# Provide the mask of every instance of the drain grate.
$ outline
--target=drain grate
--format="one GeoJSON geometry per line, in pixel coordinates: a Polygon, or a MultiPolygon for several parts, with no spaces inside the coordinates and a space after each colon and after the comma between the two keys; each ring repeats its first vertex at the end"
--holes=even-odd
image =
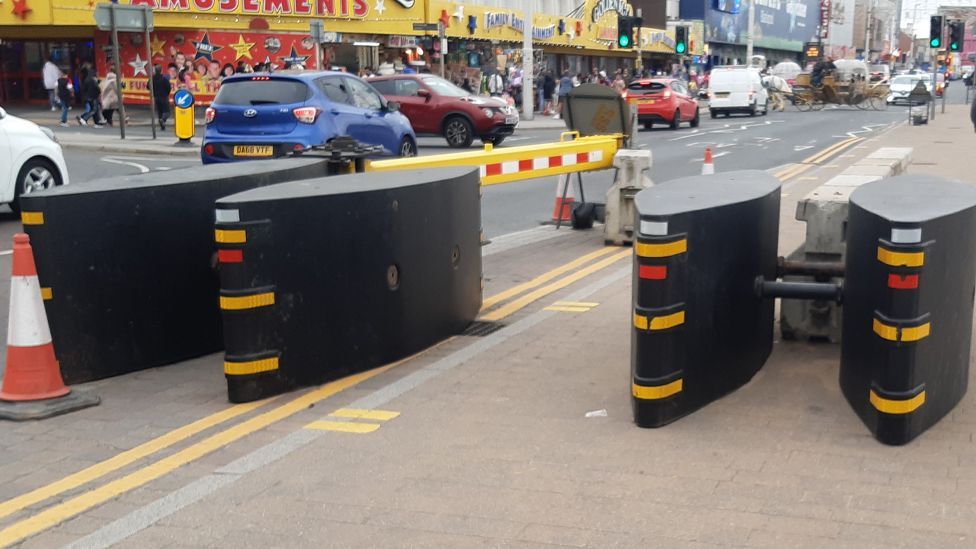
{"type": "Polygon", "coordinates": [[[505,327],[504,323],[493,321],[473,321],[462,334],[463,336],[483,337],[491,334],[505,327]]]}

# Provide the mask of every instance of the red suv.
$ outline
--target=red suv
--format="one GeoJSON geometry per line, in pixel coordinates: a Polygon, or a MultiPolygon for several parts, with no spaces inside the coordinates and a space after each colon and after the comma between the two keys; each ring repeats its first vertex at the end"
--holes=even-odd
{"type": "Polygon", "coordinates": [[[474,95],[433,74],[403,74],[392,76],[370,78],[369,83],[387,98],[400,103],[400,112],[408,118],[417,135],[443,135],[450,147],[465,148],[471,145],[476,136],[484,142],[498,145],[508,136],[513,134],[520,119],[517,110],[498,99],[474,95]]]}
{"type": "Polygon", "coordinates": [[[669,78],[637,79],[629,84],[625,93],[625,99],[636,102],[638,111],[638,122],[644,125],[645,129],[651,129],[655,123],[669,125],[671,129],[678,129],[681,122],[689,122],[691,127],[698,127],[700,121],[698,103],[682,80],[669,78]]]}

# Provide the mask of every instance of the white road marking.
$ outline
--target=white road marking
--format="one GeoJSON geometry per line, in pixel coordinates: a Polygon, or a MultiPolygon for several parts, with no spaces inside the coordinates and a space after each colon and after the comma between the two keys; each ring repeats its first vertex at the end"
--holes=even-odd
{"type": "Polygon", "coordinates": [[[797,145],[793,147],[794,152],[797,152],[810,149],[814,147],[814,145],[797,145]]]}
{"type": "Polygon", "coordinates": [[[200,163],[200,158],[189,158],[169,157],[163,158],[155,157],[157,158],[138,156],[116,155],[111,155],[111,158],[115,159],[135,161],[160,162],[160,161],[171,162],[193,162],[200,163]]]}
{"type": "Polygon", "coordinates": [[[161,166],[156,168],[157,171],[167,171],[173,169],[170,167],[161,166]]]}
{"type": "Polygon", "coordinates": [[[0,251],[0,256],[9,255],[10,255],[12,254],[12,250],[2,250],[4,251],[0,251]]]}
{"type": "Polygon", "coordinates": [[[136,168],[140,170],[140,173],[148,173],[150,170],[150,168],[144,165],[133,162],[121,160],[116,159],[112,157],[102,157],[100,160],[110,163],[121,165],[124,165],[136,168]]]}

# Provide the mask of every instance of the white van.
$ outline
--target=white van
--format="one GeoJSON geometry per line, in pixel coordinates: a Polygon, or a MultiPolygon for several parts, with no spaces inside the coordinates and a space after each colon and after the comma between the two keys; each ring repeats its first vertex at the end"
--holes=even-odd
{"type": "Polygon", "coordinates": [[[732,112],[747,113],[752,117],[759,113],[765,115],[768,110],[768,93],[764,87],[758,70],[746,67],[714,67],[711,72],[709,78],[709,106],[711,118],[716,118],[721,112],[728,116],[732,112]]]}

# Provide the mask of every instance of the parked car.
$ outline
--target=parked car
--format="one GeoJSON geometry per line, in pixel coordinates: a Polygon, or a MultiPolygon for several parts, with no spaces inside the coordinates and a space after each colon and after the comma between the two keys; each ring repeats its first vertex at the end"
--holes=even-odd
{"type": "Polygon", "coordinates": [[[203,163],[209,163],[278,157],[295,152],[300,153],[315,145],[322,145],[339,136],[350,136],[361,143],[382,146],[384,155],[413,156],[417,153],[416,137],[408,119],[398,111],[399,105],[387,100],[365,81],[348,73],[325,71],[285,71],[272,74],[255,73],[230,76],[224,80],[212,104],[206,111],[206,127],[201,152],[203,163]]]}
{"type": "Polygon", "coordinates": [[[476,137],[487,143],[498,145],[508,136],[512,135],[519,122],[519,116],[517,110],[500,99],[475,95],[438,76],[431,74],[403,74],[372,78],[368,81],[388,99],[397,101],[418,135],[428,135],[443,136],[451,148],[468,148],[476,137]]]}
{"type": "Polygon", "coordinates": [[[735,66],[731,67],[716,67],[711,72],[709,82],[709,106],[711,118],[716,118],[719,114],[723,114],[727,117],[732,113],[744,113],[754,116],[760,113],[764,115],[768,112],[768,94],[763,85],[758,71],[746,67],[735,66]]]}
{"type": "Polygon", "coordinates": [[[13,211],[20,212],[19,200],[22,196],[59,185],[68,184],[69,178],[61,147],[52,130],[12,115],[0,107],[0,203],[8,204],[13,211]]]}
{"type": "Polygon", "coordinates": [[[635,99],[637,107],[638,121],[647,129],[651,129],[655,123],[669,125],[671,129],[677,129],[682,122],[689,122],[691,127],[698,127],[700,119],[698,103],[682,80],[670,78],[637,79],[629,84],[624,95],[625,100],[635,99]]]}
{"type": "Polygon", "coordinates": [[[869,80],[872,82],[885,81],[889,79],[891,75],[890,68],[887,64],[875,64],[869,66],[869,80]]]}
{"type": "Polygon", "coordinates": [[[896,104],[902,102],[909,104],[909,95],[916,86],[918,82],[924,82],[927,90],[930,94],[932,93],[930,79],[924,78],[924,75],[918,74],[906,74],[904,75],[896,75],[891,81],[889,88],[889,94],[886,100],[888,104],[896,104]]]}

